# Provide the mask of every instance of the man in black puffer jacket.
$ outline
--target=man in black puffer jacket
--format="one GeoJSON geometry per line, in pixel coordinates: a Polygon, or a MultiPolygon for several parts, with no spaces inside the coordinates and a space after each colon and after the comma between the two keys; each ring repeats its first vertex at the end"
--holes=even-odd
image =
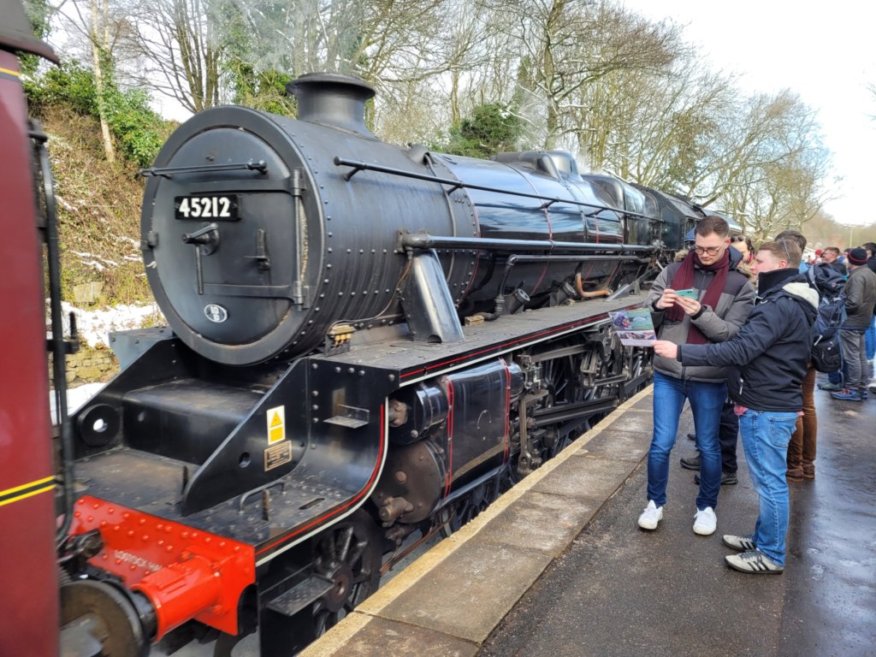
{"type": "Polygon", "coordinates": [[[657,341],[654,346],[656,355],[676,359],[683,365],[707,365],[738,368],[730,379],[728,387],[740,419],[740,431],[751,477],[759,496],[761,510],[752,536],[724,535],[724,545],[743,553],[724,557],[729,566],[745,573],[780,573],[784,570],[789,507],[789,497],[786,473],[787,448],[802,405],[802,381],[806,373],[811,349],[811,328],[817,313],[818,295],[797,272],[802,254],[798,244],[790,239],[762,244],[758,251],[753,269],[758,275],[758,300],[750,316],[736,336],[722,343],[699,345],[685,344],[680,346],[666,341],[657,341]]]}

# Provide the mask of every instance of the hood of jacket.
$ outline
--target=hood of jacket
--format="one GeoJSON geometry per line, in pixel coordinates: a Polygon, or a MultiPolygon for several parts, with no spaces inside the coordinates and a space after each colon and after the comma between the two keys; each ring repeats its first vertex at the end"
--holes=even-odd
{"type": "Polygon", "coordinates": [[[804,275],[800,275],[797,269],[790,268],[775,270],[759,274],[758,281],[758,303],[762,302],[775,295],[786,294],[798,301],[803,309],[807,319],[811,325],[817,315],[820,299],[818,292],[812,288],[804,275]]]}
{"type": "Polygon", "coordinates": [[[818,306],[820,301],[818,292],[814,289],[806,281],[792,281],[782,286],[782,290],[786,292],[790,295],[798,298],[806,302],[812,307],[813,311],[817,313],[818,306]]]}

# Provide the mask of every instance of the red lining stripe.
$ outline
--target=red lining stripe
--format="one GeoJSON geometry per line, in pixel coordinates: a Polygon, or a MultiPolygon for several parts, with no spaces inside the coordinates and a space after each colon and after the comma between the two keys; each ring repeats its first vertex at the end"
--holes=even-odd
{"type": "Polygon", "coordinates": [[[256,556],[258,557],[289,541],[298,535],[320,524],[324,521],[342,512],[352,506],[366,494],[370,491],[378,475],[382,464],[385,447],[385,430],[384,426],[385,416],[385,404],[381,404],[380,419],[380,443],[376,464],[366,485],[351,499],[320,516],[297,528],[291,532],[256,550],[256,556]]]}
{"type": "Polygon", "coordinates": [[[448,450],[447,469],[445,477],[445,483],[444,498],[448,496],[451,487],[453,467],[453,443],[455,415],[454,410],[454,386],[451,378],[447,376],[447,395],[449,408],[447,426],[448,450]]]}
{"type": "Polygon", "coordinates": [[[510,410],[511,374],[510,367],[505,359],[501,359],[504,365],[505,375],[506,379],[505,384],[505,402],[506,410],[504,420],[504,434],[503,438],[504,446],[504,461],[507,462],[510,454],[510,410]]]}
{"type": "MultiPolygon", "coordinates": [[[[545,262],[541,274],[533,287],[531,294],[534,296],[538,291],[547,274],[550,267],[549,263],[545,262]]],[[[553,240],[553,233],[549,207],[545,207],[543,211],[545,216],[548,233],[548,239],[551,243],[553,240]]],[[[538,193],[533,184],[531,186],[536,193],[538,193]]]]}

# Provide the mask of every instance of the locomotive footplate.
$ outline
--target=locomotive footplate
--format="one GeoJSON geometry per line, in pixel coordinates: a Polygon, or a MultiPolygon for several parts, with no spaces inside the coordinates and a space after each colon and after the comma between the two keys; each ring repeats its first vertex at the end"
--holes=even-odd
{"type": "Polygon", "coordinates": [[[168,610],[169,618],[159,623],[159,636],[193,618],[234,636],[238,630],[237,608],[248,585],[257,584],[260,567],[354,513],[373,490],[384,464],[387,441],[385,399],[395,383],[382,371],[360,365],[340,378],[333,366],[303,358],[288,365],[269,388],[221,383],[191,367],[185,346],[173,339],[156,343],[84,408],[78,417],[77,503],[72,536],[98,532],[102,549],[87,562],[146,595],[156,609],[168,610]],[[186,416],[190,425],[208,421],[211,430],[198,432],[195,450],[186,429],[186,416]],[[184,607],[171,608],[170,591],[186,591],[184,607]],[[161,372],[161,381],[146,372],[161,372]]]}

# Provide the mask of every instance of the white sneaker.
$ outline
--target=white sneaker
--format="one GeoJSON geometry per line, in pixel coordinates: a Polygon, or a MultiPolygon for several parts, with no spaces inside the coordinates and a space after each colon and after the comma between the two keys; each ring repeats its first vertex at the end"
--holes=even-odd
{"type": "Polygon", "coordinates": [[[651,531],[656,529],[660,520],[663,518],[663,507],[657,507],[654,501],[650,500],[648,504],[638,519],[638,526],[643,529],[651,531]]]}
{"type": "Polygon", "coordinates": [[[699,535],[706,536],[713,534],[716,530],[717,522],[717,518],[715,513],[711,507],[707,507],[702,510],[697,510],[694,521],[693,528],[694,533],[699,535]]]}

